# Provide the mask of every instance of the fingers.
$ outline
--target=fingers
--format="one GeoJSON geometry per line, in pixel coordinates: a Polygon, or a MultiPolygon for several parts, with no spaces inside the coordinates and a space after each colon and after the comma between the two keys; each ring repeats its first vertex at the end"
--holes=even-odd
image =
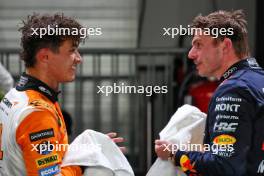
{"type": "Polygon", "coordinates": [[[155,145],[155,149],[156,153],[159,152],[165,151],[163,150],[166,148],[165,145],[155,145]]]}
{"type": "Polygon", "coordinates": [[[165,144],[165,145],[169,144],[169,142],[162,140],[155,140],[155,145],[161,145],[165,144]]]}
{"type": "Polygon", "coordinates": [[[170,151],[166,150],[165,147],[166,146],[160,145],[155,145],[155,151],[158,157],[164,160],[167,160],[170,154],[170,151]]]}
{"type": "Polygon", "coordinates": [[[170,155],[170,150],[171,152],[170,146],[171,148],[171,143],[167,141],[161,140],[155,140],[155,151],[158,157],[164,160],[167,160],[170,155]]]}
{"type": "Polygon", "coordinates": [[[117,136],[117,133],[113,132],[112,132],[105,134],[111,138],[113,138],[117,136]]]}
{"type": "MultiPolygon", "coordinates": [[[[124,142],[125,141],[124,138],[120,137],[117,137],[117,133],[113,132],[108,133],[106,135],[110,137],[113,142],[117,144],[118,143],[124,142]]],[[[127,151],[126,147],[119,147],[119,149],[120,149],[122,153],[126,153],[127,151]]]]}
{"type": "Polygon", "coordinates": [[[115,143],[119,143],[124,142],[124,138],[120,137],[116,137],[118,138],[112,138],[112,141],[115,143]]]}
{"type": "Polygon", "coordinates": [[[119,147],[119,149],[120,149],[122,153],[126,153],[127,151],[126,147],[119,147]]]}

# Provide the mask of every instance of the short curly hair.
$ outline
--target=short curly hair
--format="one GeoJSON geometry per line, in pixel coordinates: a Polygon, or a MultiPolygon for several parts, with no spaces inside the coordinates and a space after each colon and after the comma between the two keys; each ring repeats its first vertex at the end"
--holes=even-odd
{"type": "Polygon", "coordinates": [[[38,35],[33,35],[33,29],[38,29],[52,27],[73,29],[71,28],[80,29],[83,27],[74,19],[66,16],[62,13],[57,13],[53,15],[45,14],[41,15],[33,12],[33,15],[29,15],[26,20],[23,20],[22,22],[24,26],[18,29],[22,32],[21,40],[21,44],[22,50],[20,54],[20,58],[24,61],[26,68],[35,66],[36,60],[35,56],[37,52],[42,48],[50,48],[52,51],[57,52],[62,43],[66,40],[72,40],[77,47],[82,40],[81,36],[78,32],[75,36],[71,33],[66,35],[44,35],[41,37],[38,35]]]}
{"type": "Polygon", "coordinates": [[[233,44],[236,55],[241,58],[245,56],[249,56],[248,36],[247,27],[247,22],[245,18],[245,15],[242,10],[228,11],[219,10],[219,11],[214,12],[206,16],[198,15],[192,22],[191,26],[195,28],[200,28],[202,29],[207,28],[211,29],[216,28],[226,28],[224,29],[232,28],[234,33],[235,34],[227,36],[219,35],[215,40],[216,43],[220,42],[218,41],[223,41],[225,37],[230,38],[233,44]]]}

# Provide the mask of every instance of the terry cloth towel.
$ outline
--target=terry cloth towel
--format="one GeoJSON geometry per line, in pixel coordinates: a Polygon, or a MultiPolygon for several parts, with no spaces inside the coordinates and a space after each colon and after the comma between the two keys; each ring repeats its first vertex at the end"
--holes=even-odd
{"type": "Polygon", "coordinates": [[[135,176],[132,169],[126,158],[120,150],[118,146],[106,135],[92,130],[87,130],[75,138],[75,140],[71,143],[67,152],[66,153],[64,158],[62,162],[62,167],[71,165],[88,166],[85,170],[83,176],[89,176],[93,175],[100,176],[135,176]]]}
{"type": "MultiPolygon", "coordinates": [[[[187,147],[191,144],[199,144],[202,146],[203,142],[206,114],[202,112],[197,108],[193,106],[189,105],[184,105],[180,107],[172,117],[166,126],[159,134],[161,140],[165,140],[175,144],[180,147],[187,147]]],[[[147,173],[147,176],[182,176],[187,175],[179,168],[181,167],[176,167],[169,161],[158,158],[147,173]]]]}

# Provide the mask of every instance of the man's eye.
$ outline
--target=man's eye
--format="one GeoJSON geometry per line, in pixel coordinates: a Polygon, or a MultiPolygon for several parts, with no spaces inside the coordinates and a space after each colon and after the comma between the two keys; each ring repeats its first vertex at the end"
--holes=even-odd
{"type": "Polygon", "coordinates": [[[196,48],[200,48],[201,46],[201,44],[200,43],[196,43],[195,46],[196,48]]]}

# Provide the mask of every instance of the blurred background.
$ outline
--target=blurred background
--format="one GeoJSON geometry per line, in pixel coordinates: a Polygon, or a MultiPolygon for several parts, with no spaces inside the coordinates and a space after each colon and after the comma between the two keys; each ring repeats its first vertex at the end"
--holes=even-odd
{"type": "Polygon", "coordinates": [[[72,117],[72,129],[71,140],[86,129],[93,129],[104,133],[114,131],[126,139],[125,145],[128,149],[126,155],[137,176],[144,176],[155,159],[154,146],[154,140],[158,138],[158,134],[179,106],[185,103],[193,104],[205,112],[210,98],[218,83],[217,81],[199,78],[194,71],[192,63],[186,58],[190,45],[191,37],[177,35],[174,39],[163,35],[163,28],[187,26],[196,15],[201,14],[205,15],[216,10],[229,10],[243,9],[247,17],[248,24],[249,40],[252,55],[256,57],[261,66],[264,66],[264,0],[153,0],[62,0],[58,1],[50,0],[0,0],[0,61],[17,81],[20,73],[24,71],[24,64],[19,60],[20,44],[20,34],[17,30],[21,24],[21,20],[34,12],[41,13],[51,13],[62,12],[68,16],[75,17],[85,27],[102,28],[102,36],[90,36],[80,48],[80,52],[83,58],[83,62],[79,67],[76,81],[61,86],[61,105],[72,117]],[[148,96],[141,94],[111,94],[107,96],[103,94],[97,94],[98,90],[97,86],[108,85],[113,85],[113,83],[129,85],[136,85],[168,86],[168,94],[155,94],[148,96]]]}

